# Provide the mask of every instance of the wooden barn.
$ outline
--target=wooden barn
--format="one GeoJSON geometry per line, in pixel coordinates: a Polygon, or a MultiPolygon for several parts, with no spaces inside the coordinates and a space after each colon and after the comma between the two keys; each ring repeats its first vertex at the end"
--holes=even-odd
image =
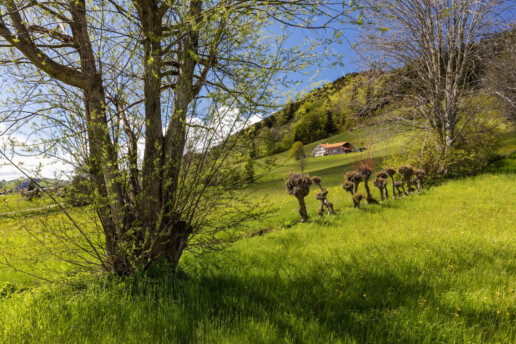
{"type": "Polygon", "coordinates": [[[341,143],[327,144],[320,144],[314,149],[312,153],[312,157],[316,157],[329,155],[348,154],[346,153],[356,152],[356,148],[348,142],[339,142],[341,143]]]}

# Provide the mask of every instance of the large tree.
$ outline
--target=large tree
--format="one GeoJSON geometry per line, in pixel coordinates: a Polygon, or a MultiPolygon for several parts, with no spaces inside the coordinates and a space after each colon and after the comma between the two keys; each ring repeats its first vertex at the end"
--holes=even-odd
{"type": "Polygon", "coordinates": [[[251,114],[265,111],[262,106],[269,97],[273,98],[271,86],[277,73],[302,68],[315,57],[310,51],[288,45],[287,34],[277,32],[291,28],[329,29],[329,23],[338,13],[336,5],[328,1],[283,0],[273,1],[239,0],[123,0],[95,1],[75,0],[54,2],[5,0],[0,2],[0,34],[4,41],[2,62],[14,67],[4,71],[20,84],[17,106],[2,119],[11,128],[32,122],[42,134],[43,149],[48,155],[59,143],[62,151],[75,143],[77,151],[70,150],[70,161],[80,156],[80,162],[92,181],[96,196],[94,203],[104,237],[102,244],[94,243],[82,253],[89,254],[105,269],[122,274],[129,273],[136,268],[147,268],[157,261],[166,260],[172,268],[176,267],[183,251],[194,235],[207,228],[209,212],[218,206],[215,197],[209,200],[205,194],[216,192],[216,179],[235,141],[234,134],[251,114]]]}
{"type": "Polygon", "coordinates": [[[500,14],[506,1],[493,0],[367,0],[362,2],[365,16],[362,45],[373,59],[373,64],[376,68],[385,69],[405,68],[402,73],[397,73],[398,81],[405,85],[406,97],[412,94],[414,111],[410,119],[413,126],[414,112],[418,119],[424,119],[425,124],[437,138],[437,142],[443,154],[450,150],[460,138],[465,129],[479,111],[478,102],[471,102],[471,92],[475,87],[475,68],[479,58],[482,54],[480,50],[488,47],[477,44],[485,35],[499,28],[500,14]]]}

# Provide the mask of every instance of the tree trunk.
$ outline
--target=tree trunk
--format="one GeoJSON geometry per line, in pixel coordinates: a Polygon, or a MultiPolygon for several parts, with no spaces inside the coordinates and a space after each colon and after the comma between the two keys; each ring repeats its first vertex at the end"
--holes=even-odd
{"type": "Polygon", "coordinates": [[[89,149],[88,163],[93,183],[100,197],[101,206],[97,207],[100,220],[102,224],[106,241],[107,260],[108,268],[118,273],[126,273],[130,271],[131,267],[125,252],[125,233],[128,224],[123,210],[124,206],[124,193],[120,181],[117,160],[117,154],[107,131],[108,125],[105,110],[105,96],[102,77],[97,70],[92,45],[89,37],[85,6],[83,2],[76,2],[70,5],[73,22],[70,25],[73,35],[78,47],[82,72],[90,77],[91,84],[83,90],[89,149]]]}
{"type": "Polygon", "coordinates": [[[146,5],[142,4],[140,10],[141,25],[143,30],[144,68],[144,83],[145,117],[146,122],[144,152],[142,171],[142,192],[138,201],[141,209],[141,222],[143,227],[142,245],[142,252],[146,252],[142,262],[145,266],[150,261],[158,258],[152,248],[156,246],[160,246],[158,242],[162,240],[158,235],[159,225],[162,214],[162,196],[161,192],[163,183],[162,177],[164,140],[162,127],[161,104],[161,48],[160,39],[162,22],[158,15],[158,6],[156,1],[147,1],[146,5]]]}
{"type": "Polygon", "coordinates": [[[385,196],[388,201],[389,198],[388,189],[386,186],[384,189],[385,193],[385,196]]]}
{"type": "Polygon", "coordinates": [[[304,222],[308,220],[308,216],[306,207],[305,203],[304,198],[298,198],[299,206],[299,214],[301,218],[301,222],[304,222]]]}
{"type": "Polygon", "coordinates": [[[368,204],[373,203],[377,204],[378,202],[372,197],[368,184],[368,179],[366,179],[364,180],[364,184],[366,191],[366,201],[368,204]]]}
{"type": "Polygon", "coordinates": [[[390,176],[392,187],[392,192],[393,198],[396,198],[397,194],[396,196],[395,183],[393,177],[394,176],[390,176]]]}
{"type": "MultiPolygon", "coordinates": [[[[411,183],[410,177],[405,179],[407,185],[407,189],[409,193],[412,192],[413,189],[411,183]]],[[[405,194],[407,195],[407,191],[406,193],[404,187],[403,189],[405,194]]]]}
{"type": "Polygon", "coordinates": [[[326,199],[325,200],[325,205],[327,209],[328,215],[330,215],[335,214],[334,207],[333,209],[333,204],[326,199]]]}
{"type": "Polygon", "coordinates": [[[368,185],[368,181],[366,178],[364,181],[364,186],[366,191],[367,199],[368,202],[373,199],[368,185]]]}
{"type": "MultiPolygon", "coordinates": [[[[159,216],[154,216],[154,219],[160,218],[159,222],[148,221],[154,226],[147,229],[152,233],[152,241],[145,244],[149,247],[148,264],[160,259],[166,259],[171,267],[175,268],[192,232],[188,225],[180,219],[176,211],[178,206],[176,197],[179,181],[186,138],[186,123],[189,107],[194,95],[194,70],[195,72],[199,37],[197,24],[202,20],[202,1],[195,0],[191,1],[184,35],[180,43],[182,64],[178,67],[177,83],[175,87],[175,99],[170,121],[164,137],[162,133],[161,114],[160,106],[149,110],[159,112],[156,116],[154,140],[161,149],[155,151],[157,161],[159,161],[159,179],[161,183],[159,189],[152,191],[152,195],[157,197],[156,205],[159,206],[159,216]]],[[[152,74],[161,73],[161,51],[159,51],[159,41],[153,49],[157,49],[159,58],[154,57],[155,67],[157,71],[151,71],[152,74]]],[[[149,24],[156,25],[157,20],[162,20],[158,16],[157,11],[150,10],[149,17],[149,24]]],[[[155,103],[158,104],[160,95],[159,88],[161,83],[156,83],[148,92],[156,92],[155,103]]],[[[152,216],[151,205],[147,205],[149,211],[147,216],[152,216]]],[[[148,178],[149,185],[156,182],[152,178],[148,178]]],[[[159,37],[161,32],[155,32],[155,37],[159,37]]],[[[153,80],[157,79],[154,74],[153,80]]]]}

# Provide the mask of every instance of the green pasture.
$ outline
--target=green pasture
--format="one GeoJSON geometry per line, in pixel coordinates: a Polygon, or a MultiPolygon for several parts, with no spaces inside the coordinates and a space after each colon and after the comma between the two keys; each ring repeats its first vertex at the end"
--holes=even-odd
{"type": "MultiPolygon", "coordinates": [[[[311,222],[298,224],[297,201],[286,193],[283,182],[290,171],[299,171],[299,162],[287,160],[285,152],[277,157],[278,167],[245,190],[252,200],[268,205],[274,212],[249,224],[248,229],[228,249],[199,255],[185,254],[175,276],[157,267],[148,274],[124,280],[94,273],[74,275],[69,264],[54,259],[50,253],[44,258],[31,253],[33,242],[27,229],[65,220],[60,212],[36,213],[28,212],[0,218],[0,249],[22,267],[38,267],[44,274],[60,281],[51,284],[0,266],[0,343],[344,343],[516,343],[516,153],[496,161],[482,175],[450,181],[411,196],[353,210],[350,197],[339,185],[356,160],[373,157],[379,166],[407,138],[399,136],[383,142],[363,153],[306,159],[306,172],[321,177],[337,210],[336,216],[318,217],[314,187],[306,200],[311,222]]],[[[87,211],[76,209],[71,212],[84,225],[92,226],[87,211]]],[[[507,135],[503,153],[509,155],[515,142],[513,135],[507,135]]],[[[327,141],[357,140],[350,134],[342,134],[327,141]]],[[[376,188],[373,196],[380,198],[376,188]]]]}

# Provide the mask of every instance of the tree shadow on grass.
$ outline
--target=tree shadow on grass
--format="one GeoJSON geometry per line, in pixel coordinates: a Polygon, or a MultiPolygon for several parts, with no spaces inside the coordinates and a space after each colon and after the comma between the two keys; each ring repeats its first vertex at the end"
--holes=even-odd
{"type": "MultiPolygon", "coordinates": [[[[201,315],[197,321],[204,319],[204,315],[212,312],[210,321],[226,323],[229,329],[249,320],[270,324],[280,336],[279,340],[287,339],[294,342],[327,342],[332,339],[352,338],[359,342],[368,342],[375,338],[386,338],[392,334],[392,316],[388,310],[412,306],[420,295],[430,295],[434,292],[426,284],[416,281],[404,281],[388,270],[382,273],[369,271],[355,280],[337,280],[326,277],[321,274],[303,277],[299,276],[289,280],[258,276],[248,276],[244,279],[237,276],[225,276],[221,275],[202,278],[198,281],[190,281],[175,295],[180,303],[186,305],[186,313],[201,315]],[[203,291],[206,298],[199,309],[195,293],[184,292],[188,287],[203,291]]],[[[190,330],[195,331],[195,320],[190,330]]],[[[414,338],[406,338],[406,342],[411,342],[414,338]]]]}
{"type": "MultiPolygon", "coordinates": [[[[223,324],[222,333],[239,329],[238,335],[243,339],[254,330],[245,327],[250,322],[260,324],[275,333],[277,341],[296,342],[329,342],[348,339],[358,342],[403,342],[410,343],[427,340],[433,336],[440,336],[438,332],[432,333],[412,331],[409,327],[415,322],[400,311],[418,309],[418,300],[423,297],[430,302],[438,303],[438,292],[427,280],[413,276],[405,279],[388,261],[378,260],[376,266],[370,264],[362,269],[357,269],[358,260],[345,261],[336,256],[332,267],[312,266],[304,273],[299,272],[302,266],[293,266],[290,274],[288,265],[273,268],[267,275],[241,271],[233,272],[212,270],[197,278],[185,275],[172,281],[165,281],[161,287],[151,289],[155,299],[161,302],[168,299],[183,310],[189,331],[173,334],[171,338],[177,341],[183,335],[193,339],[200,323],[223,324]],[[402,333],[396,333],[394,327],[403,328],[402,333]],[[339,266],[339,273],[334,272],[335,266],[339,266]]],[[[147,292],[137,289],[134,295],[138,298],[147,292]]],[[[207,338],[198,338],[202,343],[207,338]]]]}
{"type": "Polygon", "coordinates": [[[516,152],[514,152],[508,156],[503,157],[491,163],[486,170],[487,173],[494,174],[516,174],[516,152]]]}

